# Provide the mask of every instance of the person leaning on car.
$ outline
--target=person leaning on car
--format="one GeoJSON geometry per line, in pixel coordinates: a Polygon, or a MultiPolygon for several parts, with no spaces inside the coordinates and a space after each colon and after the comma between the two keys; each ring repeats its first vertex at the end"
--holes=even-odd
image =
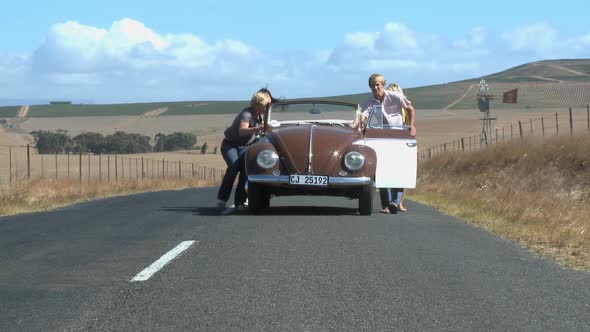
{"type": "Polygon", "coordinates": [[[236,176],[240,174],[234,197],[234,204],[236,209],[243,209],[247,198],[245,187],[246,176],[244,170],[244,156],[247,146],[254,136],[261,132],[262,126],[262,115],[268,105],[273,99],[271,93],[266,89],[261,89],[252,96],[250,106],[242,110],[237,114],[232,123],[224,132],[224,139],[221,145],[221,153],[227,165],[227,168],[218,192],[218,201],[217,206],[221,207],[225,207],[230,196],[236,176]]]}
{"type": "MultiPolygon", "coordinates": [[[[368,82],[372,93],[371,97],[367,101],[362,107],[362,123],[366,124],[371,108],[376,105],[381,105],[383,109],[383,114],[384,124],[403,126],[402,109],[406,109],[407,122],[409,123],[411,136],[416,136],[415,117],[415,110],[410,101],[401,93],[385,89],[386,82],[384,78],[381,74],[372,74],[369,78],[368,82]]],[[[399,188],[379,188],[381,200],[382,208],[381,212],[388,212],[393,214],[397,213],[401,199],[403,195],[403,189],[399,188]]]]}

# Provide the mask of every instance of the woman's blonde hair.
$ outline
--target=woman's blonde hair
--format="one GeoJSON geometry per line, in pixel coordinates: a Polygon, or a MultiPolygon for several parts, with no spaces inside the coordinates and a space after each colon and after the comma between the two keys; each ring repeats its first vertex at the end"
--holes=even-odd
{"type": "Polygon", "coordinates": [[[388,90],[401,93],[403,94],[403,90],[402,89],[399,85],[395,83],[392,83],[387,86],[386,90],[388,90]]]}
{"type": "Polygon", "coordinates": [[[383,76],[380,74],[374,73],[376,74],[372,74],[369,78],[368,83],[370,87],[376,83],[382,83],[383,86],[384,84],[385,86],[386,82],[383,76]]]}
{"type": "Polygon", "coordinates": [[[253,95],[251,99],[251,107],[254,107],[259,105],[262,106],[267,106],[270,102],[271,104],[271,99],[268,93],[259,91],[253,95]]]}
{"type": "MultiPolygon", "coordinates": [[[[392,83],[387,86],[386,90],[390,90],[391,91],[400,93],[405,99],[405,96],[402,89],[399,85],[395,83],[392,83]]],[[[403,124],[408,125],[410,124],[409,121],[408,113],[406,109],[407,108],[402,108],[402,120],[403,124]]]]}

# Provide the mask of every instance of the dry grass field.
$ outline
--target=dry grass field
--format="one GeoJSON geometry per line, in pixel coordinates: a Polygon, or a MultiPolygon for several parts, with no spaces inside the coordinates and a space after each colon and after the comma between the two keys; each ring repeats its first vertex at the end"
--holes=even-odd
{"type": "Polygon", "coordinates": [[[552,257],[567,265],[584,270],[590,270],[590,170],[590,147],[587,133],[570,137],[553,137],[542,140],[530,137],[523,140],[514,140],[509,143],[494,145],[487,149],[471,152],[441,155],[421,164],[419,171],[418,188],[409,192],[411,198],[433,206],[445,212],[462,218],[544,255],[552,257]]]}
{"type": "MultiPolygon", "coordinates": [[[[0,184],[9,182],[10,169],[9,161],[12,165],[13,177],[24,177],[26,170],[26,144],[34,143],[32,137],[25,133],[37,130],[67,130],[71,137],[83,132],[96,132],[106,135],[119,131],[142,134],[153,138],[157,133],[190,132],[197,136],[197,147],[207,142],[209,154],[202,155],[197,151],[137,154],[117,157],[121,168],[119,176],[137,176],[139,164],[144,158],[144,172],[150,174],[161,174],[161,160],[165,160],[166,164],[181,162],[183,175],[191,173],[193,167],[203,167],[222,170],[226,166],[220,154],[213,154],[215,147],[219,148],[223,135],[223,131],[233,118],[232,114],[165,116],[123,116],[48,118],[30,118],[18,125],[21,131],[4,128],[0,129],[0,184]],[[12,146],[10,159],[8,146],[12,146]]],[[[482,127],[482,114],[476,110],[434,110],[417,108],[417,123],[419,148],[424,149],[471,136],[480,135],[482,127]]],[[[539,119],[544,116],[547,135],[555,133],[555,112],[559,114],[560,130],[562,135],[568,134],[569,118],[567,109],[544,109],[540,110],[520,109],[494,109],[492,104],[492,115],[497,119],[494,124],[505,136],[509,137],[511,123],[513,136],[518,134],[518,121],[522,121],[525,133],[530,133],[530,120],[535,119],[534,125],[536,136],[541,134],[539,119]]],[[[79,176],[79,157],[56,156],[41,156],[31,149],[31,177],[50,177],[79,176]]],[[[107,162],[114,166],[114,156],[108,157],[84,156],[82,165],[84,177],[97,178],[99,173],[99,162],[103,178],[107,176],[107,162]]],[[[587,110],[577,109],[574,115],[576,133],[587,130],[587,110]]],[[[164,167],[179,167],[168,165],[164,167]]]]}

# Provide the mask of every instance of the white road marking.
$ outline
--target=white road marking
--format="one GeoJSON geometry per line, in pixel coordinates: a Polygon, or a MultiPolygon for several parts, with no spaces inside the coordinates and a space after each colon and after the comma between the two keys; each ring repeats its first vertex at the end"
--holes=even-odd
{"type": "Polygon", "coordinates": [[[176,247],[165,254],[156,261],[135,276],[130,282],[145,281],[147,280],[166,265],[171,261],[177,257],[195,243],[195,241],[183,241],[176,247]]]}

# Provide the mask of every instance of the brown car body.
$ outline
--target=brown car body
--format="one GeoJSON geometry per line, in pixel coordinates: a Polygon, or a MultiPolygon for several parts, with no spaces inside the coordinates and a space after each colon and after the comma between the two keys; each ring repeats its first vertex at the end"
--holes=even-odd
{"type": "MultiPolygon", "coordinates": [[[[359,200],[359,212],[364,215],[371,214],[372,206],[373,184],[375,176],[376,162],[375,150],[367,146],[353,143],[363,139],[364,135],[362,131],[351,127],[349,122],[307,122],[303,121],[272,126],[269,122],[272,118],[272,109],[286,105],[311,104],[321,107],[326,106],[335,107],[339,105],[347,109],[359,111],[357,104],[312,100],[273,103],[265,115],[264,132],[261,139],[249,146],[246,155],[247,184],[250,210],[254,213],[258,213],[263,209],[268,207],[272,196],[304,195],[341,196],[359,200]],[[327,184],[323,185],[290,184],[290,175],[328,176],[327,184]],[[364,156],[364,164],[359,170],[347,169],[343,160],[346,154],[355,151],[364,156]],[[278,157],[276,164],[269,168],[261,167],[257,162],[257,155],[264,150],[274,151],[278,157]]],[[[312,115],[322,113],[314,107],[309,113],[312,115]]],[[[350,112],[351,118],[356,113],[350,112]]]]}

